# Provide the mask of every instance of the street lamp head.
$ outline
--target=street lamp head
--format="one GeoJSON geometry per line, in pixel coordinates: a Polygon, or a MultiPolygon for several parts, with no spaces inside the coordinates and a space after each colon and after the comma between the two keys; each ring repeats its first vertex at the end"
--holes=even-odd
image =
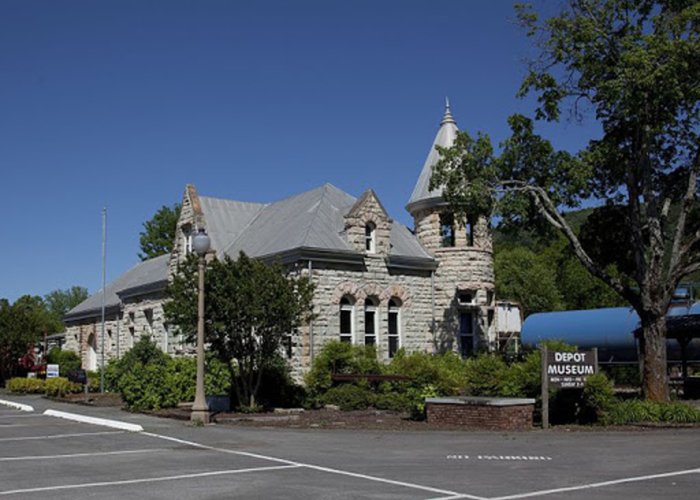
{"type": "Polygon", "coordinates": [[[206,232],[204,228],[199,228],[198,233],[194,236],[192,245],[194,250],[199,256],[203,256],[209,251],[210,247],[210,239],[206,232]]]}

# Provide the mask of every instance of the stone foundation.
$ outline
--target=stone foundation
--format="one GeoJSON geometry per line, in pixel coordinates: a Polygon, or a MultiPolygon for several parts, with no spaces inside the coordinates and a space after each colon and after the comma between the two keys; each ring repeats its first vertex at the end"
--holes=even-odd
{"type": "Polygon", "coordinates": [[[473,397],[455,397],[453,398],[432,398],[426,399],[427,422],[458,426],[473,430],[490,430],[517,431],[530,430],[532,427],[535,399],[499,398],[473,397]]]}

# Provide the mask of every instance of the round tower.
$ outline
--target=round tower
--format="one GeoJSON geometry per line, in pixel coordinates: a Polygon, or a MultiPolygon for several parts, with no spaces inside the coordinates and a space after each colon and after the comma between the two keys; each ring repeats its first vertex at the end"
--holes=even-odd
{"type": "Polygon", "coordinates": [[[412,194],[406,208],[413,217],[416,235],[422,245],[439,262],[432,281],[432,293],[434,305],[433,341],[437,351],[442,352],[449,350],[457,351],[467,358],[482,350],[491,350],[495,347],[494,318],[494,280],[492,238],[489,222],[486,217],[468,217],[465,223],[456,220],[442,196],[442,188],[428,189],[434,167],[440,156],[435,146],[452,147],[458,131],[456,122],[451,113],[449,101],[446,101],[446,108],[437,133],[412,194]]]}

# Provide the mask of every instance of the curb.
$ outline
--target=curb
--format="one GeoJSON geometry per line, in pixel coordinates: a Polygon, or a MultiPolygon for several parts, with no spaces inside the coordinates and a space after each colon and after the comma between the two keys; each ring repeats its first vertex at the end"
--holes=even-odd
{"type": "Polygon", "coordinates": [[[23,404],[5,400],[0,400],[0,404],[13,408],[23,411],[29,412],[33,412],[34,410],[35,409],[31,406],[23,404]]]}
{"type": "Polygon", "coordinates": [[[105,419],[101,418],[54,410],[49,409],[43,412],[44,415],[56,417],[78,422],[83,423],[87,423],[97,425],[133,432],[142,432],[143,430],[142,426],[137,424],[132,424],[115,420],[105,419]]]}

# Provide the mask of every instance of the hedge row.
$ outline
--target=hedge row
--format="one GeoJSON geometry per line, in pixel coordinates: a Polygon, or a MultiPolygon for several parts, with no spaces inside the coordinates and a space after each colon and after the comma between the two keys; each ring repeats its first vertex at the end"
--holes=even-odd
{"type": "Polygon", "coordinates": [[[12,378],[7,382],[6,387],[10,392],[21,394],[44,394],[54,397],[61,397],[67,394],[81,392],[83,388],[82,384],[74,383],[63,377],[55,377],[44,380],[33,378],[12,378]]]}

